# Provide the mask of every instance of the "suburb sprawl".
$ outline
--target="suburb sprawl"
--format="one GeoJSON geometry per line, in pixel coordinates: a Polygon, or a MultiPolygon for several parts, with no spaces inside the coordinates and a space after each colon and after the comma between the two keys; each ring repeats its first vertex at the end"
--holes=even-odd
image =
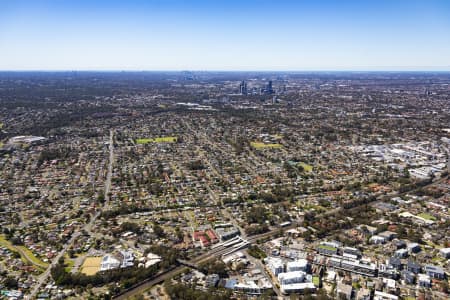
{"type": "Polygon", "coordinates": [[[446,73],[308,73],[158,72],[103,73],[87,72],[9,73],[0,73],[0,299],[346,299],[448,299],[450,264],[449,166],[450,148],[450,75],[446,73]]]}

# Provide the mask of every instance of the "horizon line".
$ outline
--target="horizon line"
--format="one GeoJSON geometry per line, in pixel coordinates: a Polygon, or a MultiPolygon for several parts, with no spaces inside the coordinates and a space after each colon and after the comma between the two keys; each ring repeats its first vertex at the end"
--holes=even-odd
{"type": "Polygon", "coordinates": [[[235,73],[244,72],[268,73],[269,72],[278,73],[282,72],[287,73],[326,72],[450,72],[450,66],[446,66],[444,67],[437,67],[436,69],[424,67],[410,67],[401,67],[397,69],[394,67],[386,67],[378,69],[343,69],[319,69],[275,69],[200,69],[0,69],[1,73],[10,72],[82,72],[153,72],[225,72],[237,72],[235,73]]]}

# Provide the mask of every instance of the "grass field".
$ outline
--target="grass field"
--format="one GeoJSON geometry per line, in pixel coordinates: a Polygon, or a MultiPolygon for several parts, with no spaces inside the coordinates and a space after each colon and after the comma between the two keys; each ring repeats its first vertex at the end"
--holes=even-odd
{"type": "Polygon", "coordinates": [[[313,284],[318,287],[319,287],[320,283],[320,278],[317,276],[313,276],[313,284]]]}
{"type": "Polygon", "coordinates": [[[301,166],[306,172],[310,172],[314,169],[313,168],[312,166],[302,162],[300,162],[299,161],[298,166],[301,166]]]}
{"type": "Polygon", "coordinates": [[[422,218],[423,218],[423,219],[432,221],[436,221],[436,218],[433,216],[429,214],[425,213],[421,213],[417,216],[422,218]]]}
{"type": "Polygon", "coordinates": [[[278,149],[282,148],[282,145],[277,143],[273,143],[267,144],[260,142],[252,142],[250,143],[252,147],[258,150],[261,149],[278,149]]]}
{"type": "Polygon", "coordinates": [[[27,261],[40,268],[40,269],[48,267],[48,263],[46,263],[41,260],[34,255],[33,252],[24,246],[15,246],[11,244],[8,240],[6,240],[4,235],[0,235],[0,245],[7,248],[11,251],[19,253],[23,261],[27,261]]]}
{"type": "Polygon", "coordinates": [[[136,142],[138,144],[158,143],[173,143],[177,141],[177,137],[170,136],[168,137],[163,137],[149,138],[145,138],[137,139],[136,142]]]}
{"type": "Polygon", "coordinates": [[[64,262],[66,266],[65,269],[66,272],[70,273],[75,263],[75,261],[68,256],[67,253],[64,256],[64,262]]]}
{"type": "Polygon", "coordinates": [[[0,246],[4,247],[10,250],[10,251],[17,252],[18,252],[16,248],[7,240],[5,239],[4,235],[0,235],[0,246]]]}
{"type": "Polygon", "coordinates": [[[26,254],[26,256],[30,259],[33,264],[47,267],[48,265],[48,263],[46,263],[41,260],[34,255],[33,252],[24,246],[18,246],[17,248],[21,250],[22,252],[26,254]]]}
{"type": "Polygon", "coordinates": [[[100,269],[102,257],[87,257],[83,263],[81,267],[81,273],[85,274],[86,275],[93,275],[97,273],[100,269]]]}
{"type": "Polygon", "coordinates": [[[320,248],[331,251],[335,251],[338,250],[334,247],[326,245],[319,245],[318,248],[320,248]]]}

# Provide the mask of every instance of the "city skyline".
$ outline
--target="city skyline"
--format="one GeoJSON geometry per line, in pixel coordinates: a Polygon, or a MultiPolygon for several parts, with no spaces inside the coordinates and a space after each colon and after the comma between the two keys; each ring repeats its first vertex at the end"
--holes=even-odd
{"type": "Polygon", "coordinates": [[[0,70],[90,70],[109,71],[120,70],[139,71],[143,70],[270,71],[450,71],[450,3],[445,1],[345,1],[338,3],[334,1],[216,1],[191,1],[187,4],[180,1],[97,1],[93,3],[86,1],[3,1],[0,5],[0,70]]]}

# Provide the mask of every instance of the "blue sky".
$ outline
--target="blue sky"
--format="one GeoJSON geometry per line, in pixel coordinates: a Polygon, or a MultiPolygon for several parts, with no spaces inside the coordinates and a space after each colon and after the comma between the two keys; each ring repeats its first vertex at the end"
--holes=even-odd
{"type": "Polygon", "coordinates": [[[0,70],[280,70],[450,70],[450,1],[421,0],[340,0],[332,1],[310,0],[238,0],[141,0],[108,1],[82,0],[46,0],[0,0],[0,70]]]}

